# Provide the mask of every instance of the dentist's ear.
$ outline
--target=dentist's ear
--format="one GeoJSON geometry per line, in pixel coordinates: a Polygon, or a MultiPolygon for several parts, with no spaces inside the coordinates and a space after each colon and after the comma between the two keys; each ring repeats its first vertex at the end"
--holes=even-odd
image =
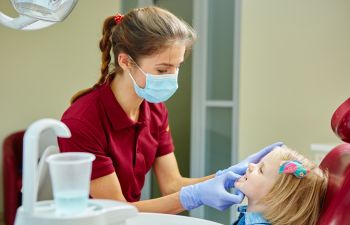
{"type": "Polygon", "coordinates": [[[118,54],[118,56],[117,61],[120,67],[125,71],[129,71],[132,66],[132,63],[129,55],[125,53],[122,52],[118,54]]]}

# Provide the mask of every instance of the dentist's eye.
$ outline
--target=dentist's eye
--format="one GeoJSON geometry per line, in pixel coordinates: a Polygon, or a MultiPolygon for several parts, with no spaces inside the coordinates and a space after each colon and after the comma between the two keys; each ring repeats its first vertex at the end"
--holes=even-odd
{"type": "Polygon", "coordinates": [[[157,70],[158,73],[162,74],[168,72],[165,70],[157,70]]]}

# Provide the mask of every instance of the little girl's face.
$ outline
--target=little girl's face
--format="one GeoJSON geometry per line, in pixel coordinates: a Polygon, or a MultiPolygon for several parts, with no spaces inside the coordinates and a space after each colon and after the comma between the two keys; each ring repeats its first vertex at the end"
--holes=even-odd
{"type": "Polygon", "coordinates": [[[241,191],[247,196],[249,201],[258,201],[270,191],[277,180],[279,175],[278,173],[281,160],[278,156],[279,156],[278,151],[282,149],[275,148],[273,151],[268,154],[257,164],[249,164],[247,169],[246,174],[236,181],[235,186],[237,188],[241,191]]]}

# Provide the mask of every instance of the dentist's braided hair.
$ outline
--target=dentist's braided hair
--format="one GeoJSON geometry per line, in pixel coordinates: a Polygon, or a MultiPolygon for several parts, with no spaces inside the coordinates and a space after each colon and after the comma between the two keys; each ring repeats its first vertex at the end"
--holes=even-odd
{"type": "Polygon", "coordinates": [[[186,53],[190,49],[196,38],[196,34],[188,24],[168,11],[157,7],[135,8],[124,16],[119,15],[106,18],[103,25],[102,36],[99,45],[102,54],[101,75],[96,84],[91,88],[80,91],[72,97],[71,102],[72,104],[80,97],[87,94],[99,86],[105,83],[108,79],[112,79],[118,74],[122,74],[123,70],[118,63],[117,58],[120,53],[126,53],[137,63],[140,57],[152,55],[177,42],[183,42],[186,46],[186,53]],[[112,50],[113,55],[109,54],[112,50]]]}

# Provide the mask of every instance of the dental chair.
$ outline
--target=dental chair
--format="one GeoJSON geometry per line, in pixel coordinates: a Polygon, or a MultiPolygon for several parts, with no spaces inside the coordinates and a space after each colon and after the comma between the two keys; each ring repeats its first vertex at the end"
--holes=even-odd
{"type": "MultiPolygon", "coordinates": [[[[24,131],[20,131],[13,133],[6,137],[3,143],[3,176],[4,216],[5,225],[13,225],[15,219],[17,208],[21,205],[22,197],[21,189],[22,189],[23,143],[24,131]]],[[[47,165],[45,160],[48,156],[59,152],[56,137],[50,129],[44,132],[39,144],[39,155],[40,159],[38,165],[38,177],[39,181],[38,188],[38,200],[48,200],[52,199],[51,181],[49,177],[47,165]]]]}
{"type": "Polygon", "coordinates": [[[13,225],[16,213],[17,208],[21,205],[21,198],[22,176],[22,157],[23,141],[24,131],[20,131],[10,135],[6,137],[3,143],[3,181],[4,185],[3,189],[4,197],[4,219],[6,225],[13,225]]]}
{"type": "Polygon", "coordinates": [[[350,143],[350,97],[345,102],[341,104],[332,116],[331,125],[334,132],[342,141],[347,142],[337,146],[330,151],[321,162],[320,167],[329,171],[329,181],[325,200],[320,218],[317,225],[350,225],[350,143]]]}

